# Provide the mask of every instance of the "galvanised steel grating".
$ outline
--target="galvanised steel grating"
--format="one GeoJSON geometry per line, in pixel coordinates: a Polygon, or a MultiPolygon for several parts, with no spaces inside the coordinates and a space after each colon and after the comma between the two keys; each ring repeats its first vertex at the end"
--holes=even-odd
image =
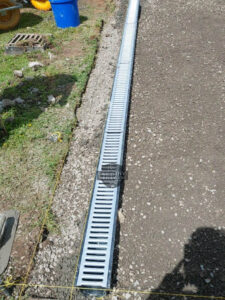
{"type": "Polygon", "coordinates": [[[28,34],[18,33],[13,37],[5,47],[5,50],[7,54],[21,54],[25,52],[38,51],[36,50],[44,51],[47,47],[48,45],[47,36],[42,35],[38,34],[28,34]]]}
{"type": "Polygon", "coordinates": [[[109,185],[112,180],[117,180],[118,174],[114,173],[111,177],[103,179],[98,176],[107,166],[117,166],[122,167],[123,163],[124,147],[126,131],[126,127],[133,67],[134,56],[139,10],[139,0],[130,0],[124,30],[123,36],[111,98],[109,110],[104,133],[98,166],[92,196],[82,249],[80,257],[75,286],[90,288],[89,294],[102,294],[97,289],[102,289],[110,287],[115,236],[119,195],[120,188],[119,184],[109,185]]]}

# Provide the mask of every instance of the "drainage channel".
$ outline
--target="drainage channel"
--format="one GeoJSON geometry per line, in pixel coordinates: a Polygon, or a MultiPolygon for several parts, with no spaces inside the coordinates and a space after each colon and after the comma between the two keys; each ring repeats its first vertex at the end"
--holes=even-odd
{"type": "Polygon", "coordinates": [[[133,65],[137,30],[139,10],[139,0],[130,0],[125,23],[121,47],[115,76],[110,104],[103,139],[97,170],[92,195],[86,227],[78,268],[75,285],[87,289],[83,290],[87,294],[101,295],[105,294],[103,289],[110,289],[115,236],[118,206],[120,191],[120,170],[122,169],[127,122],[131,83],[133,70],[133,65]]]}

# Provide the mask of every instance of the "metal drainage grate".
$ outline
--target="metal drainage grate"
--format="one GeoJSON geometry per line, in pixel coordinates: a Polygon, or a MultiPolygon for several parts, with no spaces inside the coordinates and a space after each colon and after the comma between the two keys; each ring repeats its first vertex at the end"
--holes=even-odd
{"type": "Polygon", "coordinates": [[[124,148],[127,118],[130,94],[130,89],[132,76],[134,55],[138,21],[139,5],[139,0],[130,0],[123,36],[112,93],[110,105],[104,133],[100,156],[93,191],[82,249],[80,257],[75,286],[87,288],[86,293],[91,294],[100,295],[105,292],[97,289],[105,289],[110,287],[115,236],[118,204],[120,187],[118,180],[116,185],[109,185],[119,174],[113,173],[112,177],[103,179],[97,175],[108,166],[118,165],[121,169],[123,162],[124,148]]]}
{"type": "Polygon", "coordinates": [[[47,47],[47,40],[45,36],[37,34],[21,34],[19,33],[14,36],[5,47],[5,50],[7,54],[20,54],[25,52],[29,52],[39,50],[44,51],[47,47]]]}

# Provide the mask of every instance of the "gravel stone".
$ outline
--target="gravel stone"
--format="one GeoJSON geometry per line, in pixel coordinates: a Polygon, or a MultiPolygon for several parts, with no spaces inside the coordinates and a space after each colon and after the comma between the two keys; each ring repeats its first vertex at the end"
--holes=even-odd
{"type": "Polygon", "coordinates": [[[34,87],[35,88],[31,88],[30,91],[32,93],[38,93],[39,91],[39,89],[34,87]]]}
{"type": "Polygon", "coordinates": [[[23,104],[25,102],[22,98],[18,97],[13,100],[15,102],[13,103],[19,104],[23,104]]]}
{"type": "Polygon", "coordinates": [[[18,77],[19,78],[23,78],[23,71],[21,70],[14,70],[13,74],[14,72],[14,76],[18,77]]]}
{"type": "Polygon", "coordinates": [[[1,101],[1,105],[3,109],[8,107],[13,106],[15,105],[15,101],[13,100],[8,99],[4,99],[1,101]]]}
{"type": "Polygon", "coordinates": [[[29,62],[28,66],[30,67],[28,68],[33,68],[35,71],[40,68],[44,66],[43,64],[37,61],[33,61],[35,62],[29,62]]]}
{"type": "Polygon", "coordinates": [[[119,209],[118,214],[118,219],[121,224],[123,224],[125,221],[125,217],[123,213],[122,209],[119,209]]]}
{"type": "Polygon", "coordinates": [[[47,100],[49,104],[55,104],[56,103],[56,99],[53,95],[49,95],[48,98],[48,100],[47,100]]]}

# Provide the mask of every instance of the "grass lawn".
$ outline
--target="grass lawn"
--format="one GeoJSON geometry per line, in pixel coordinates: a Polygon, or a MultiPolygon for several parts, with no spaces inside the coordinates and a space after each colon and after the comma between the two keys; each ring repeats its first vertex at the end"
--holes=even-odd
{"type": "MultiPolygon", "coordinates": [[[[0,100],[21,97],[25,102],[5,108],[1,113],[7,132],[5,136],[1,131],[0,140],[0,199],[1,211],[14,208],[20,211],[20,221],[11,257],[10,272],[14,278],[19,278],[24,275],[40,229],[44,213],[52,196],[56,179],[56,174],[67,152],[72,129],[76,126],[76,118],[75,114],[76,108],[80,103],[81,96],[84,90],[95,59],[102,23],[112,9],[111,1],[87,0],[80,0],[79,4],[82,24],[77,28],[72,28],[63,30],[56,28],[52,12],[43,12],[30,8],[21,9],[22,17],[18,28],[8,32],[0,32],[0,100]],[[48,35],[49,48],[43,52],[35,52],[10,56],[5,54],[5,44],[17,33],[36,33],[48,35]],[[33,61],[40,61],[44,66],[35,70],[29,68],[28,64],[33,61]],[[23,69],[23,78],[14,77],[13,71],[23,69]],[[50,104],[47,100],[50,95],[55,96],[56,104],[50,104]]],[[[58,230],[54,215],[50,213],[45,227],[49,231],[58,230]]]]}

